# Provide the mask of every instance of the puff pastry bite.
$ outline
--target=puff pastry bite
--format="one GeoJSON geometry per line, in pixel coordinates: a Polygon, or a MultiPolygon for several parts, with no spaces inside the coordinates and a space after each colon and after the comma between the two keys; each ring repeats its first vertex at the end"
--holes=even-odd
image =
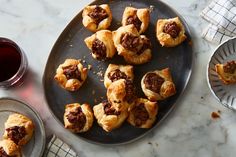
{"type": "Polygon", "coordinates": [[[143,77],[141,81],[141,86],[144,93],[148,98],[149,100],[153,101],[162,100],[167,98],[175,94],[176,93],[175,84],[173,83],[171,74],[169,68],[165,68],[167,69],[159,70],[161,71],[158,70],[146,73],[143,77]]]}
{"type": "Polygon", "coordinates": [[[139,9],[132,7],[126,7],[123,14],[122,21],[122,26],[131,25],[129,24],[134,24],[135,27],[138,31],[141,34],[146,31],[146,30],[148,27],[150,19],[150,14],[149,9],[145,8],[139,9]]]}
{"type": "Polygon", "coordinates": [[[69,91],[75,91],[79,89],[87,78],[87,68],[84,68],[80,61],[81,60],[71,59],[66,59],[64,63],[59,65],[59,66],[56,71],[56,74],[54,78],[58,83],[61,87],[69,91]]]}
{"type": "Polygon", "coordinates": [[[224,64],[216,64],[215,67],[217,73],[220,80],[225,84],[231,84],[236,83],[236,61],[230,61],[224,64]]]}
{"type": "Polygon", "coordinates": [[[156,30],[156,36],[162,46],[169,47],[173,47],[178,45],[184,41],[187,38],[185,34],[185,30],[183,25],[178,17],[174,17],[176,18],[166,19],[160,19],[157,21],[156,30]]]}
{"type": "Polygon", "coordinates": [[[109,65],[105,73],[104,78],[104,84],[107,89],[111,83],[120,79],[127,79],[133,81],[134,76],[133,71],[133,66],[129,65],[121,65],[109,64],[109,65]]]}
{"type": "Polygon", "coordinates": [[[82,16],[83,18],[82,22],[85,27],[89,30],[93,32],[95,32],[99,30],[106,29],[110,26],[112,19],[112,14],[110,9],[108,5],[107,4],[103,4],[101,5],[96,5],[86,6],[83,10],[82,16]]]}
{"type": "Polygon", "coordinates": [[[13,141],[16,144],[20,146],[25,145],[32,137],[34,130],[34,125],[32,121],[27,117],[23,115],[15,113],[10,115],[5,123],[5,131],[3,137],[5,139],[9,139],[13,141]]]}
{"type": "Polygon", "coordinates": [[[12,140],[6,139],[4,139],[0,141],[0,157],[21,157],[21,152],[18,146],[19,145],[16,145],[12,140]]]}
{"type": "Polygon", "coordinates": [[[131,64],[142,64],[148,62],[151,58],[152,57],[151,50],[151,43],[149,39],[144,35],[139,35],[139,33],[133,24],[125,26],[119,28],[115,31],[113,31],[113,38],[114,44],[118,52],[118,56],[119,55],[123,56],[126,61],[131,64]]]}
{"type": "Polygon", "coordinates": [[[93,113],[91,108],[89,104],[84,104],[80,105],[79,103],[72,103],[74,104],[70,104],[66,105],[65,110],[64,116],[64,120],[65,128],[70,130],[71,131],[75,133],[79,133],[88,131],[92,126],[93,122],[93,113]]]}
{"type": "Polygon", "coordinates": [[[136,90],[134,85],[132,81],[130,80],[121,79],[116,81],[112,83],[111,83],[107,90],[107,97],[108,101],[112,103],[116,108],[123,108],[121,107],[125,104],[128,105],[133,104],[136,98],[136,90]]]}
{"type": "Polygon", "coordinates": [[[130,124],[136,127],[143,128],[150,128],[153,124],[155,122],[157,113],[158,111],[158,107],[157,102],[152,102],[146,99],[140,98],[139,98],[134,104],[129,107],[129,116],[127,120],[130,124]]]}
{"type": "Polygon", "coordinates": [[[94,106],[93,109],[95,118],[96,118],[98,123],[105,131],[109,132],[116,128],[120,127],[123,122],[125,121],[128,116],[128,109],[126,105],[122,105],[121,109],[120,107],[119,109],[114,106],[108,101],[106,100],[99,104],[94,106]]]}
{"type": "Polygon", "coordinates": [[[87,46],[92,52],[92,57],[99,60],[105,60],[107,58],[111,58],[115,55],[116,51],[112,38],[112,32],[108,30],[101,30],[92,35],[93,36],[88,37],[84,40],[87,46]]]}

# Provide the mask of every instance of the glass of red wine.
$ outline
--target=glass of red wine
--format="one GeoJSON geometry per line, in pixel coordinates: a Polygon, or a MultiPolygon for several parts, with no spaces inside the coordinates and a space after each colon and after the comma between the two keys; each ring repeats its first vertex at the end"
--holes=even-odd
{"type": "Polygon", "coordinates": [[[27,70],[28,64],[26,56],[22,49],[14,42],[11,40],[6,38],[0,37],[0,87],[5,88],[7,88],[17,84],[22,80],[22,78],[26,72],[27,70]]]}

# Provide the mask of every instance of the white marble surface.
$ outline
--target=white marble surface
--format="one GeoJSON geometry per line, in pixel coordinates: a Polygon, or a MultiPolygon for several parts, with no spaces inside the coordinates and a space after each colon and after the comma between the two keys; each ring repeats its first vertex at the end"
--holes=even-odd
{"type": "Polygon", "coordinates": [[[218,103],[209,90],[206,79],[206,67],[209,57],[212,53],[215,47],[202,39],[200,35],[206,24],[199,16],[199,12],[209,3],[209,0],[166,0],[165,2],[177,10],[185,19],[191,28],[194,47],[194,66],[192,76],[186,91],[174,110],[162,124],[151,133],[136,142],[123,146],[106,147],[90,144],[82,140],[75,140],[73,135],[69,135],[52,117],[47,109],[43,94],[42,83],[42,77],[47,58],[54,43],[62,31],[74,16],[86,5],[92,1],[80,0],[0,0],[0,36],[7,37],[17,42],[24,50],[29,58],[30,76],[28,76],[23,86],[6,90],[0,89],[0,97],[9,96],[25,101],[34,107],[40,113],[45,123],[47,135],[53,132],[69,144],[72,145],[81,157],[99,156],[139,157],[143,156],[148,157],[156,156],[161,157],[167,157],[171,156],[182,157],[220,157],[222,156],[235,157],[236,151],[236,113],[224,107],[218,103]],[[211,112],[221,110],[221,119],[211,119],[211,112]]]}

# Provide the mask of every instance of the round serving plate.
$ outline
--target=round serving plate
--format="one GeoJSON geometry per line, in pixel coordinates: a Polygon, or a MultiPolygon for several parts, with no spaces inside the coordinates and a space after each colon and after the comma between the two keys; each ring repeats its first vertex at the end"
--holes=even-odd
{"type": "Polygon", "coordinates": [[[219,78],[216,72],[215,67],[216,64],[223,64],[227,62],[228,61],[236,60],[236,38],[233,38],[226,41],[217,47],[213,54],[210,58],[207,68],[207,78],[209,87],[214,96],[216,97],[219,102],[228,108],[235,110],[236,110],[236,84],[227,85],[223,84],[221,80],[219,78]]]}
{"type": "Polygon", "coordinates": [[[8,118],[9,115],[14,113],[18,113],[26,116],[30,118],[33,122],[35,126],[35,130],[33,136],[29,142],[22,148],[22,157],[40,157],[42,156],[44,151],[46,138],[45,133],[44,127],[43,123],[41,119],[36,111],[26,104],[20,101],[16,100],[12,98],[0,98],[0,134],[3,135],[4,131],[4,124],[8,118]]]}
{"type": "MultiPolygon", "coordinates": [[[[150,20],[149,28],[144,34],[152,41],[152,60],[146,64],[134,66],[134,83],[137,89],[137,93],[139,97],[145,97],[142,92],[140,82],[142,77],[146,72],[169,67],[174,81],[176,85],[177,94],[165,100],[159,102],[159,112],[157,116],[157,119],[153,127],[149,129],[142,129],[133,127],[126,122],[119,128],[107,133],[95,121],[92,127],[88,132],[77,134],[77,137],[83,138],[87,141],[98,144],[111,145],[117,145],[131,142],[143,136],[152,130],[165,118],[175,105],[177,100],[181,97],[190,77],[192,68],[192,54],[193,54],[189,29],[183,18],[170,7],[164,3],[158,0],[112,0],[97,0],[90,5],[107,3],[110,7],[113,15],[113,18],[110,30],[115,30],[121,26],[121,20],[124,9],[128,6],[132,6],[138,8],[149,8],[152,10],[150,20]],[[157,20],[161,18],[171,18],[179,16],[186,30],[187,40],[178,46],[173,48],[166,48],[161,46],[158,42],[155,35],[155,29],[157,20]]],[[[43,80],[45,96],[50,110],[53,115],[60,123],[63,127],[63,116],[66,104],[78,102],[79,103],[88,103],[92,106],[96,105],[106,98],[106,90],[103,83],[103,79],[99,74],[101,70],[103,74],[110,63],[117,64],[127,64],[122,57],[116,55],[110,60],[104,61],[104,62],[93,59],[88,48],[84,42],[84,39],[93,34],[82,25],[82,12],[80,12],[69,24],[58,38],[53,48],[52,49],[45,68],[43,80]],[[92,69],[89,71],[87,80],[79,90],[75,92],[69,92],[63,89],[54,81],[54,77],[57,67],[68,58],[82,59],[84,66],[92,65],[92,69]]]]}

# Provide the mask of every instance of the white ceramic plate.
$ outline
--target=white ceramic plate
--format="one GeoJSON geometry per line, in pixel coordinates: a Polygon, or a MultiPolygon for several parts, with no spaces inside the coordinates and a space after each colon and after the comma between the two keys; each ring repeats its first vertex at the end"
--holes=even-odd
{"type": "Polygon", "coordinates": [[[215,51],[210,59],[207,69],[207,72],[208,84],[211,90],[211,91],[218,100],[219,101],[225,106],[231,109],[236,110],[236,84],[230,85],[226,85],[222,83],[217,74],[215,70],[215,65],[219,63],[226,63],[227,61],[236,60],[236,38],[232,38],[221,44],[215,51]]]}
{"type": "Polygon", "coordinates": [[[37,112],[36,112],[30,107],[22,102],[19,101],[11,98],[0,98],[0,139],[2,134],[3,136],[4,130],[4,124],[10,114],[15,113],[19,113],[24,115],[28,117],[32,120],[35,125],[35,131],[33,136],[29,143],[28,143],[23,147],[22,152],[22,157],[40,157],[44,154],[43,153],[45,146],[45,132],[44,128],[43,123],[37,112]]]}

